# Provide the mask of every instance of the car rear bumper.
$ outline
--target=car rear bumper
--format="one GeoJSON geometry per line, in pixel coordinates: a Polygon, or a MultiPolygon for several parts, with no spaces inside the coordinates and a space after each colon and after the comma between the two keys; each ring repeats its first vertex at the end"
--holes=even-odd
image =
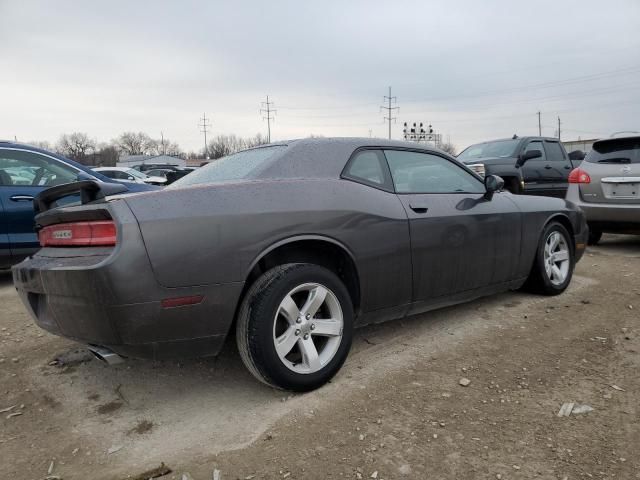
{"type": "Polygon", "coordinates": [[[578,184],[571,184],[568,190],[566,198],[581,208],[585,214],[589,225],[602,225],[606,224],[612,227],[618,224],[620,228],[636,228],[640,229],[640,204],[606,203],[585,202],[581,197],[578,184]]]}
{"type": "Polygon", "coordinates": [[[138,303],[104,302],[99,289],[108,288],[108,284],[101,285],[90,277],[101,276],[100,272],[57,270],[37,255],[13,267],[13,279],[21,299],[38,326],[53,334],[69,338],[84,344],[105,347],[123,356],[158,359],[180,357],[214,355],[221,349],[235,313],[230,305],[238,297],[243,285],[235,284],[196,287],[153,293],[154,300],[138,303]],[[202,301],[197,304],[163,309],[161,297],[173,298],[202,295],[202,301]]]}
{"type": "Polygon", "coordinates": [[[135,218],[125,210],[118,213],[119,244],[114,248],[97,247],[89,248],[45,248],[12,268],[14,284],[25,306],[40,327],[50,332],[85,344],[105,347],[123,356],[159,359],[177,357],[215,355],[219,352],[234,318],[235,308],[243,288],[243,282],[175,288],[167,288],[160,285],[155,278],[135,218]],[[199,301],[193,304],[175,307],[163,306],[162,300],[197,296],[199,301]]]}

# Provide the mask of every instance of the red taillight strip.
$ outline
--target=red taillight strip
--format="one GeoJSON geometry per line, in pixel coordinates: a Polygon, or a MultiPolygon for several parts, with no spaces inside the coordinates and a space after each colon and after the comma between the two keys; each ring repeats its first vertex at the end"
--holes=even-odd
{"type": "Polygon", "coordinates": [[[39,232],[39,239],[41,247],[86,246],[112,246],[116,245],[117,233],[114,221],[89,221],[83,222],[63,223],[44,227],[39,232]]]}

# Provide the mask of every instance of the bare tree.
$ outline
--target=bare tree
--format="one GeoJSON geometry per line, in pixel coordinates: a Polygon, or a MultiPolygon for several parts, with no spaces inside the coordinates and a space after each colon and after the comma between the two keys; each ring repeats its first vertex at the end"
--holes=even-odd
{"type": "Polygon", "coordinates": [[[455,145],[449,142],[438,145],[441,150],[454,156],[456,155],[457,149],[455,145]]]}
{"type": "Polygon", "coordinates": [[[258,134],[253,137],[245,138],[239,137],[234,134],[229,135],[218,135],[208,144],[208,153],[211,159],[217,159],[245,149],[254,147],[268,143],[267,140],[263,135],[258,134]]]}
{"type": "Polygon", "coordinates": [[[110,144],[103,143],[98,146],[95,152],[91,157],[93,165],[100,166],[116,166],[117,162],[119,158],[119,153],[118,149],[114,146],[110,144]]]}
{"type": "Polygon", "coordinates": [[[149,154],[157,149],[156,141],[155,141],[147,134],[143,132],[125,132],[116,139],[113,142],[116,147],[122,154],[131,155],[140,155],[149,154]]]}
{"type": "Polygon", "coordinates": [[[96,146],[96,141],[90,138],[86,133],[75,132],[70,134],[63,134],[60,138],[57,144],[56,149],[58,152],[72,159],[83,163],[87,163],[88,155],[94,151],[96,146]]]}

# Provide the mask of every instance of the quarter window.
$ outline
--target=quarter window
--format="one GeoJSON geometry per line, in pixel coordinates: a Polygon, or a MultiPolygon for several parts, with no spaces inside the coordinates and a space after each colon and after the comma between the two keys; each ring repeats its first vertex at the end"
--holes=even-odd
{"type": "Polygon", "coordinates": [[[350,162],[345,171],[345,176],[354,180],[380,187],[385,185],[385,176],[383,164],[384,160],[379,150],[365,150],[357,153],[350,162]]]}
{"type": "Polygon", "coordinates": [[[485,188],[481,181],[461,167],[451,161],[437,155],[419,152],[392,150],[384,150],[388,162],[395,187],[397,193],[485,193],[485,188]]]}

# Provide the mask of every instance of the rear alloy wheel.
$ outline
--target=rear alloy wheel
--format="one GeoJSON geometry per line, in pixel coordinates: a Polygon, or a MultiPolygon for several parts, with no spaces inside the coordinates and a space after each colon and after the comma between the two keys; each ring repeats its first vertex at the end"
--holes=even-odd
{"type": "Polygon", "coordinates": [[[308,264],[287,264],[275,268],[267,272],[256,281],[247,293],[240,309],[237,326],[237,342],[243,362],[256,378],[274,387],[298,391],[312,390],[327,382],[341,367],[347,356],[351,344],[353,311],[351,301],[345,286],[335,274],[320,266],[308,264]]]}
{"type": "Polygon", "coordinates": [[[564,226],[559,223],[553,222],[546,226],[540,239],[534,264],[526,285],[530,289],[546,295],[557,295],[565,291],[571,280],[575,264],[572,237],[564,226]]]}

